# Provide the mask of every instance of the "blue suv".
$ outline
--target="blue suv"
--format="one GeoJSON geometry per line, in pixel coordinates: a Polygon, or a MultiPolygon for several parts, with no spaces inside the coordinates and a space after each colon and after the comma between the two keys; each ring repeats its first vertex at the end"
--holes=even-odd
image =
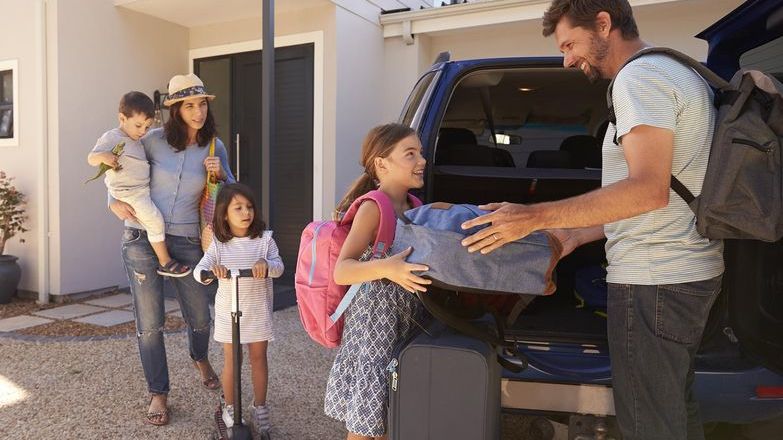
{"type": "MultiPolygon", "coordinates": [[[[590,83],[579,70],[562,68],[562,58],[515,58],[450,61],[444,52],[417,82],[398,121],[417,129],[427,158],[426,183],[421,194],[427,202],[483,203],[500,201],[532,203],[574,196],[601,186],[601,144],[607,124],[606,82],[590,83]]],[[[743,423],[783,416],[783,243],[741,242],[726,242],[724,286],[710,317],[696,361],[696,391],[704,421],[743,423]]],[[[613,415],[610,362],[607,348],[606,321],[597,308],[579,307],[573,293],[580,269],[605,263],[603,243],[596,243],[582,247],[561,261],[558,267],[558,290],[554,296],[536,298],[505,335],[528,357],[529,367],[520,373],[504,372],[501,403],[505,409],[539,413],[613,415]]],[[[741,66],[767,71],[783,79],[783,0],[749,0],[696,37],[709,41],[708,66],[728,80],[741,66]]]]}

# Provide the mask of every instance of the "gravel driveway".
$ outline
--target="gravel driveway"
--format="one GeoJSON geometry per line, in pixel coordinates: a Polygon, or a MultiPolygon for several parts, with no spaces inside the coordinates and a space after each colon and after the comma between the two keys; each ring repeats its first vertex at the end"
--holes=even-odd
{"type": "MultiPolygon", "coordinates": [[[[57,438],[80,439],[212,439],[213,429],[212,416],[219,398],[219,391],[209,391],[202,387],[187,352],[187,337],[183,332],[166,336],[172,389],[169,398],[172,415],[170,424],[164,427],[153,427],[142,423],[148,400],[135,338],[128,338],[83,342],[29,342],[0,338],[0,438],[28,439],[57,438]]],[[[346,434],[343,425],[324,416],[322,410],[325,382],[335,352],[324,349],[311,342],[300,326],[296,307],[274,312],[276,339],[271,345],[269,354],[270,374],[269,400],[273,426],[273,439],[344,439],[346,434]]],[[[222,367],[222,355],[220,345],[214,342],[210,346],[210,358],[218,373],[222,367]]],[[[248,365],[245,361],[243,392],[246,412],[252,395],[248,365]]]]}

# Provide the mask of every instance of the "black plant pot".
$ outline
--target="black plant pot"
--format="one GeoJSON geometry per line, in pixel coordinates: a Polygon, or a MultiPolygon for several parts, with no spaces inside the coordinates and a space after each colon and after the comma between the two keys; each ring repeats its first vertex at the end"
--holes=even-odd
{"type": "Polygon", "coordinates": [[[16,294],[18,285],[21,277],[21,269],[17,262],[18,258],[10,255],[0,255],[0,304],[5,304],[10,302],[12,297],[16,294]]]}

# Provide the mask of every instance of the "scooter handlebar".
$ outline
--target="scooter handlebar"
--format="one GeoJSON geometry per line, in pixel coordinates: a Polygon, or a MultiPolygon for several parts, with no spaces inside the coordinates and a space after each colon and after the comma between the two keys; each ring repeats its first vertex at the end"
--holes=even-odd
{"type": "MultiPolygon", "coordinates": [[[[215,280],[217,278],[213,272],[209,270],[202,270],[200,273],[200,279],[202,283],[208,283],[215,280]]],[[[252,269],[238,269],[238,278],[252,278],[253,276],[252,269]]],[[[229,279],[233,274],[233,270],[229,270],[229,279]]]]}

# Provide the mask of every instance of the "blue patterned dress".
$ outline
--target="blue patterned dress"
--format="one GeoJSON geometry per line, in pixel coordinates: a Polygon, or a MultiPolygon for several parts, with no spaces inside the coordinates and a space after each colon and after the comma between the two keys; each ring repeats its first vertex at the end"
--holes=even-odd
{"type": "MultiPolygon", "coordinates": [[[[348,431],[360,435],[374,437],[386,434],[386,407],[388,399],[388,378],[387,367],[392,358],[395,347],[418,327],[416,323],[424,325],[425,312],[418,298],[397,284],[384,279],[363,283],[346,312],[342,340],[328,379],[324,407],[325,415],[344,422],[348,431]]],[[[361,256],[360,261],[368,261],[372,255],[372,245],[361,256]]]]}

